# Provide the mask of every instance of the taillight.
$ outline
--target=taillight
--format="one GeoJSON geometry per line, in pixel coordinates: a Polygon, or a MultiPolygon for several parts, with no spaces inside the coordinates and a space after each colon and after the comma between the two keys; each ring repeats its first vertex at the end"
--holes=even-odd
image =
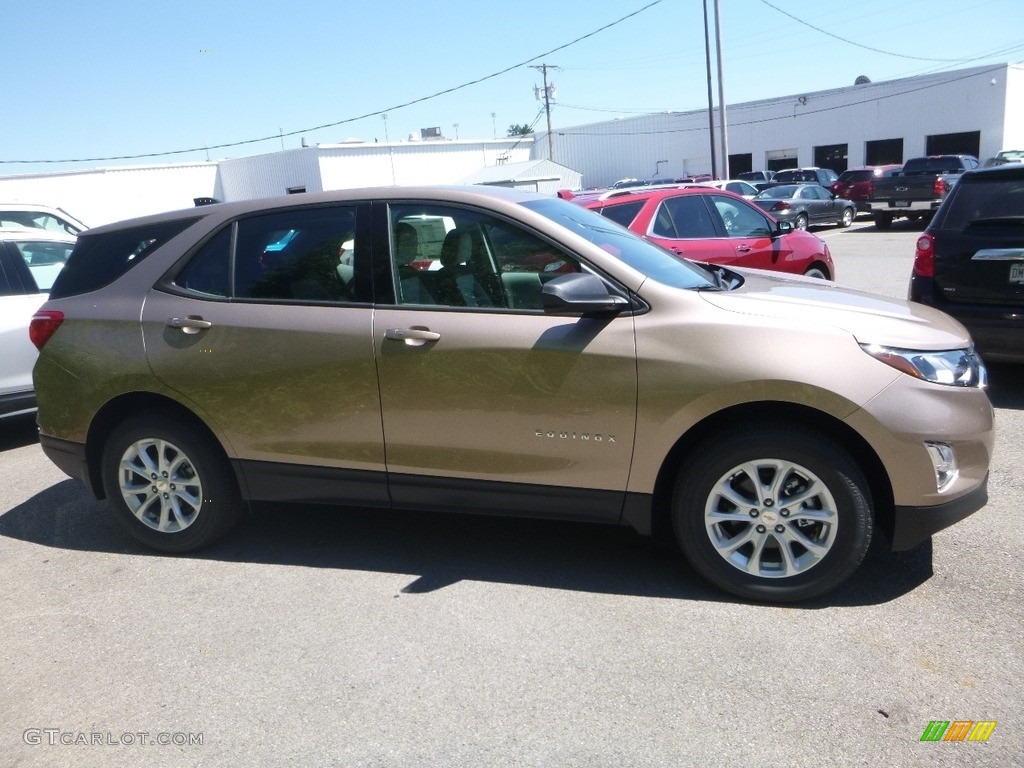
{"type": "Polygon", "coordinates": [[[945,180],[941,178],[936,178],[933,185],[933,191],[935,196],[938,197],[944,196],[947,190],[947,185],[945,180]]]}
{"type": "Polygon", "coordinates": [[[789,203],[784,201],[779,201],[772,206],[771,211],[785,211],[790,209],[791,207],[789,203]]]}
{"type": "Polygon", "coordinates": [[[935,276],[935,268],[934,237],[926,232],[919,237],[916,243],[916,250],[913,270],[914,276],[930,278],[935,276]]]}
{"type": "Polygon", "coordinates": [[[36,312],[30,323],[29,334],[30,339],[37,349],[41,350],[61,325],[65,317],[63,313],[59,311],[41,310],[36,312]]]}
{"type": "Polygon", "coordinates": [[[870,181],[865,182],[865,195],[867,199],[873,197],[873,183],[870,181]]]}

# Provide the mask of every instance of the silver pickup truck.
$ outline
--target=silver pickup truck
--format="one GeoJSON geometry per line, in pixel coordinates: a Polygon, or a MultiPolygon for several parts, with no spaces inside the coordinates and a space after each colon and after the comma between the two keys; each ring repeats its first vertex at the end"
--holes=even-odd
{"type": "Polygon", "coordinates": [[[868,203],[877,229],[888,229],[895,218],[906,217],[912,219],[924,217],[930,219],[952,187],[963,172],[979,167],[979,159],[970,155],[938,155],[913,158],[906,161],[902,171],[888,178],[877,179],[873,185],[873,195],[868,203]]]}

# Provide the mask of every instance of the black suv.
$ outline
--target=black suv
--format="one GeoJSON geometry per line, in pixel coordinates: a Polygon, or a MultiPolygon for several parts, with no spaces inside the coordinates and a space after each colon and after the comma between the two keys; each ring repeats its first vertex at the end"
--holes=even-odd
{"type": "Polygon", "coordinates": [[[933,306],[955,317],[968,328],[984,358],[990,361],[1024,362],[1024,164],[1011,164],[993,168],[965,172],[953,188],[918,241],[908,296],[911,300],[933,306]]]}

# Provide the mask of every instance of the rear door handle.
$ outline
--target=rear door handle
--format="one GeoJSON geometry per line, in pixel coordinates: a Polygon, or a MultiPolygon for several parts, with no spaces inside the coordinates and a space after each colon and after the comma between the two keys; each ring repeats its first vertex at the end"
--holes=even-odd
{"type": "Polygon", "coordinates": [[[385,330],[385,339],[404,341],[407,345],[416,346],[421,346],[427,342],[436,342],[441,338],[441,334],[422,327],[411,327],[409,328],[394,328],[385,330]]]}
{"type": "Polygon", "coordinates": [[[173,328],[179,329],[188,334],[196,334],[201,330],[210,329],[213,325],[212,321],[207,321],[197,316],[188,316],[183,318],[179,317],[172,317],[167,320],[167,326],[173,328]]]}

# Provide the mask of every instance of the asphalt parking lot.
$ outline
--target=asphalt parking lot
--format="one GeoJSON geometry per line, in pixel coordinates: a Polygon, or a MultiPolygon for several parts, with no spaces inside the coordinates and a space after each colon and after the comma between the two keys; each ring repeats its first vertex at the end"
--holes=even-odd
{"type": "MultiPolygon", "coordinates": [[[[261,509],[224,543],[193,557],[161,557],[132,542],[85,491],[44,459],[30,418],[0,424],[0,645],[0,765],[122,766],[616,766],[1024,766],[1024,663],[1021,655],[1024,464],[1024,365],[990,368],[998,434],[987,507],[913,551],[893,555],[874,547],[861,569],[838,591],[810,604],[783,607],[743,604],[704,585],[677,553],[622,530],[594,526],[359,510],[261,509]],[[933,721],[996,721],[988,742],[921,742],[924,730],[933,721]]],[[[840,283],[892,296],[904,296],[919,227],[900,221],[884,233],[862,220],[848,230],[818,229],[833,251],[840,283]]]]}

